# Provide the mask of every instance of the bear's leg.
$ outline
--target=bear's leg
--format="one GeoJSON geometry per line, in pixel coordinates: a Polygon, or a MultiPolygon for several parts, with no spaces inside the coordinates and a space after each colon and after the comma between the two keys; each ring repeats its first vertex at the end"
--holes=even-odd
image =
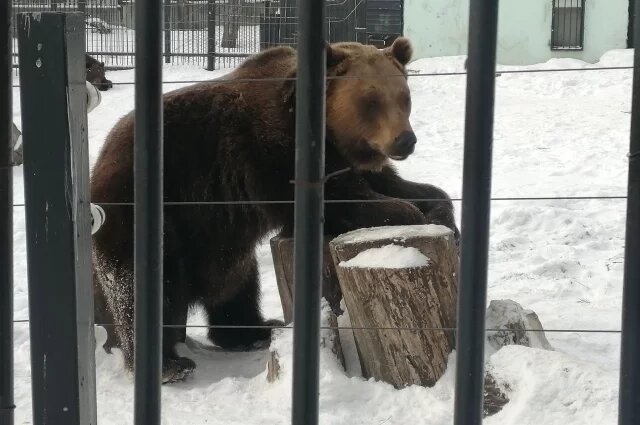
{"type": "Polygon", "coordinates": [[[103,291],[103,285],[94,267],[93,275],[94,291],[94,323],[103,327],[107,333],[107,339],[103,345],[104,352],[111,353],[111,348],[120,348],[119,342],[116,329],[113,325],[114,321],[110,310],[108,309],[107,300],[103,291]]]}
{"type": "Polygon", "coordinates": [[[453,230],[456,239],[456,243],[459,243],[459,231],[455,223],[454,212],[453,205],[447,193],[438,187],[428,184],[416,183],[402,179],[392,167],[385,167],[379,172],[367,172],[362,174],[375,191],[386,196],[404,199],[416,199],[415,201],[410,201],[419,208],[425,216],[428,224],[438,224],[446,226],[453,230]],[[416,200],[418,199],[424,199],[424,201],[416,200]]]}
{"type": "Polygon", "coordinates": [[[111,347],[116,347],[120,348],[123,354],[125,365],[128,370],[133,371],[134,365],[134,297],[133,293],[134,289],[133,272],[128,268],[117,268],[100,265],[99,272],[101,291],[96,291],[98,296],[98,302],[100,302],[100,293],[103,297],[107,307],[105,314],[101,315],[98,309],[98,317],[104,319],[110,317],[115,325],[112,329],[114,329],[117,336],[117,344],[111,344],[111,347]]]}
{"type": "Polygon", "coordinates": [[[415,205],[410,202],[386,195],[373,189],[371,184],[364,178],[362,172],[345,172],[330,178],[325,185],[325,200],[362,200],[366,202],[331,202],[326,204],[324,210],[325,220],[324,227],[325,235],[338,235],[356,229],[371,227],[428,224],[425,214],[415,205]]]}
{"type": "Polygon", "coordinates": [[[228,273],[224,283],[226,290],[234,290],[234,296],[222,303],[211,297],[205,301],[205,308],[207,312],[210,326],[230,326],[230,328],[209,328],[209,339],[223,349],[243,351],[265,348],[269,346],[272,329],[264,326],[283,325],[281,321],[265,321],[260,310],[259,276],[256,258],[252,253],[252,257],[242,262],[236,273],[228,273]],[[233,328],[233,326],[261,326],[258,328],[233,328]]]}
{"type": "Polygon", "coordinates": [[[165,279],[163,291],[163,321],[166,326],[163,327],[163,371],[162,382],[167,383],[179,381],[184,379],[191,374],[196,367],[195,361],[177,354],[176,347],[177,342],[185,342],[187,318],[188,314],[189,302],[184,282],[174,278],[170,265],[165,271],[165,279]]]}
{"type": "MultiPolygon", "coordinates": [[[[97,291],[96,298],[100,300],[100,295],[104,295],[107,308],[104,312],[96,309],[96,316],[110,323],[118,324],[112,328],[117,336],[117,343],[111,343],[109,347],[118,347],[122,351],[126,368],[130,371],[134,371],[134,285],[133,272],[127,268],[116,269],[111,267],[107,273],[103,271],[100,275],[101,291],[97,291]],[[113,318],[110,322],[107,317],[113,318]]],[[[178,355],[175,350],[176,342],[184,340],[184,328],[178,327],[163,327],[163,361],[162,382],[167,383],[181,380],[188,376],[195,368],[195,363],[190,359],[178,355]]],[[[185,295],[179,293],[183,288],[178,284],[170,284],[175,281],[167,277],[164,286],[163,322],[167,324],[181,326],[186,324],[188,306],[188,302],[185,295]]]]}

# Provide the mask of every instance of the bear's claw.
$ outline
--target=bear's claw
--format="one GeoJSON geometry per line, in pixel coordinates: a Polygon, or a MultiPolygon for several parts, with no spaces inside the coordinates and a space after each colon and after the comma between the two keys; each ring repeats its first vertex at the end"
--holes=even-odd
{"type": "Polygon", "coordinates": [[[177,358],[173,358],[165,359],[163,366],[162,380],[162,384],[172,383],[182,381],[192,374],[196,367],[196,365],[194,361],[186,357],[179,357],[177,358]]]}

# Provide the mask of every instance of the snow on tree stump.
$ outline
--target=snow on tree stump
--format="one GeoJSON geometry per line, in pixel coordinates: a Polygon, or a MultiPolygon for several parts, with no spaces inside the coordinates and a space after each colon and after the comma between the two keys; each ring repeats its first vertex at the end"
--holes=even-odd
{"type": "Polygon", "coordinates": [[[521,305],[514,301],[510,300],[492,300],[489,305],[486,314],[487,341],[492,350],[497,350],[506,345],[518,345],[549,350],[553,349],[546,337],[541,323],[537,315],[534,311],[524,309],[521,305]]]}
{"type": "MultiPolygon", "coordinates": [[[[270,240],[270,244],[275,271],[276,279],[282,305],[285,323],[288,324],[292,322],[293,318],[293,297],[294,293],[293,276],[293,267],[294,239],[279,235],[274,237],[270,240]]],[[[326,299],[335,315],[338,316],[342,314],[340,304],[342,297],[335,269],[329,248],[328,237],[324,247],[323,281],[322,296],[326,299]]]]}
{"type": "Polygon", "coordinates": [[[398,389],[410,385],[433,386],[446,370],[448,357],[456,345],[453,331],[433,329],[456,328],[458,256],[453,233],[449,228],[437,225],[417,225],[361,229],[344,234],[331,241],[330,246],[341,288],[352,325],[363,376],[390,383],[398,389]]]}

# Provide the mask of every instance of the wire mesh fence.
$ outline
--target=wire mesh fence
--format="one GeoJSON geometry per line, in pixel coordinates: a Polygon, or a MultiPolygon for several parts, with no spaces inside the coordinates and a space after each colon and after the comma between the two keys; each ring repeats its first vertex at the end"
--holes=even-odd
{"type": "MultiPolygon", "coordinates": [[[[295,0],[163,0],[164,17],[163,30],[163,53],[165,63],[204,66],[211,70],[236,66],[245,57],[276,45],[295,45],[297,41],[297,25],[298,21],[295,0]]],[[[105,64],[108,69],[130,68],[134,66],[135,45],[135,1],[124,0],[14,0],[12,9],[14,66],[17,66],[16,15],[23,12],[66,11],[81,11],[85,13],[86,35],[86,52],[105,64]]],[[[373,1],[367,9],[367,0],[325,0],[327,8],[326,28],[329,41],[367,41],[385,44],[402,33],[402,2],[385,0],[373,1]]]]}

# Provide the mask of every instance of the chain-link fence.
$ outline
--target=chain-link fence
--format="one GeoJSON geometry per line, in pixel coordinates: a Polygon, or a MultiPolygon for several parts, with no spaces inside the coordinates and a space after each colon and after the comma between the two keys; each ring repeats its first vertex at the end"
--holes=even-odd
{"type": "MultiPolygon", "coordinates": [[[[244,57],[276,45],[295,45],[297,36],[296,0],[164,0],[163,56],[166,63],[199,65],[211,70],[234,66],[244,57]]],[[[58,10],[63,11],[77,10],[86,12],[86,51],[111,69],[129,68],[134,66],[135,21],[133,0],[14,0],[13,5],[14,24],[16,13],[58,10]]],[[[331,42],[340,41],[354,41],[386,44],[402,33],[403,0],[325,0],[327,4],[327,36],[331,42]]],[[[14,38],[14,63],[17,62],[17,43],[14,38]]]]}

